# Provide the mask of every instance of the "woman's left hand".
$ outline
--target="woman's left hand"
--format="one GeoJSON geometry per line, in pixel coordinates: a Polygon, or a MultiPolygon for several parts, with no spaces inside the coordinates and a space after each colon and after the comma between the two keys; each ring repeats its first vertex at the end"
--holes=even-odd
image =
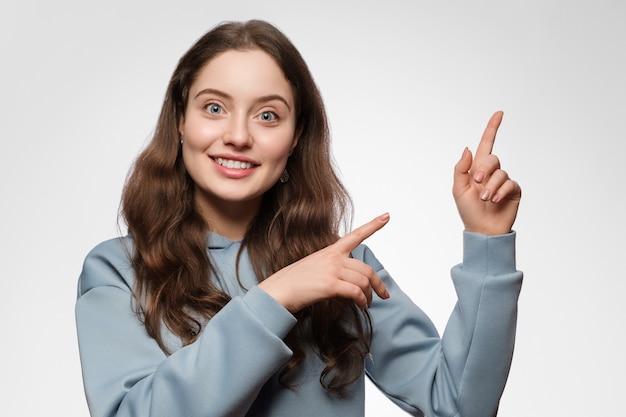
{"type": "Polygon", "coordinates": [[[454,174],[453,195],[466,231],[488,235],[498,235],[510,232],[516,217],[521,197],[521,188],[516,182],[509,178],[507,172],[501,169],[499,158],[491,153],[493,148],[497,131],[502,119],[503,113],[499,111],[494,114],[489,121],[477,148],[475,158],[466,147],[459,162],[455,165],[454,174]]]}

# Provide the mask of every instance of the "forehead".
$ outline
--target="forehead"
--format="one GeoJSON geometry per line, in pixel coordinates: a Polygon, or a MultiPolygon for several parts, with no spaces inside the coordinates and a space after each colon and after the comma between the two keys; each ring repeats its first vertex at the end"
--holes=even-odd
{"type": "Polygon", "coordinates": [[[205,64],[199,72],[190,89],[191,98],[204,89],[217,89],[225,92],[234,97],[257,96],[262,96],[274,94],[280,94],[293,103],[293,92],[290,84],[281,69],[272,57],[264,51],[254,49],[252,50],[229,50],[217,55],[205,64]]]}

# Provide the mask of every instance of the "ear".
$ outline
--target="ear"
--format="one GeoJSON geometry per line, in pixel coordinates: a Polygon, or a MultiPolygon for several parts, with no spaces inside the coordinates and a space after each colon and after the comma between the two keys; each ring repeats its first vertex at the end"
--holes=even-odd
{"type": "Polygon", "coordinates": [[[183,135],[185,121],[184,116],[181,116],[178,127],[179,133],[182,137],[183,135]]]}
{"type": "Polygon", "coordinates": [[[300,137],[303,131],[303,127],[300,123],[300,125],[296,127],[292,144],[290,148],[290,150],[289,154],[290,156],[297,145],[300,137]]]}

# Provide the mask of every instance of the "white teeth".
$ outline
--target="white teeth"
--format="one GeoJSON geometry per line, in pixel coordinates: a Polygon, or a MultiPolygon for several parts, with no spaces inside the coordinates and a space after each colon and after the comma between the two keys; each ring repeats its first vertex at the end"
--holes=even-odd
{"type": "Polygon", "coordinates": [[[248,169],[252,167],[252,164],[248,162],[239,161],[231,160],[220,158],[216,158],[216,162],[220,165],[227,168],[232,169],[248,169]]]}

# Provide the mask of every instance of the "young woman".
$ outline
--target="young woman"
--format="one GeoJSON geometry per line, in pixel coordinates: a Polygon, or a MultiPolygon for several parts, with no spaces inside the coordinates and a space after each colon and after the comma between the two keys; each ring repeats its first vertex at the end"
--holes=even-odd
{"type": "Polygon", "coordinates": [[[495,415],[507,377],[513,350],[517,300],[523,275],[515,268],[513,224],[522,192],[491,152],[502,114],[498,112],[490,120],[474,157],[467,148],[455,168],[453,193],[465,227],[463,262],[451,270],[459,298],[442,339],[427,316],[405,295],[362,241],[385,225],[390,218],[386,213],[341,238],[337,235],[349,209],[349,199],[332,166],[327,122],[320,94],[300,54],[282,33],[264,21],[221,24],[201,38],[181,59],[171,79],[153,140],[138,158],[123,193],[122,212],[129,229],[128,236],[101,243],[87,256],[79,282],[76,315],[85,390],[92,417],[129,416],[363,416],[365,374],[393,401],[412,415],[482,417],[495,415]]]}

